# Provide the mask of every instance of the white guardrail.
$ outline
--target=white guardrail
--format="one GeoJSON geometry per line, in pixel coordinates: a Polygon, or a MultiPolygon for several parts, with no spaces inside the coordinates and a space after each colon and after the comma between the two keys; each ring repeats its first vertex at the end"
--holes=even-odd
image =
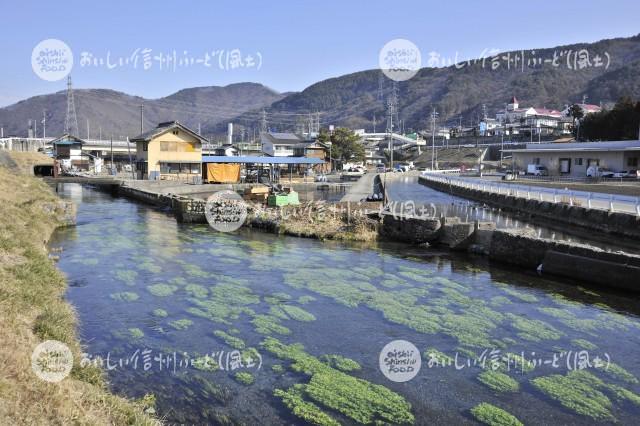
{"type": "Polygon", "coordinates": [[[596,209],[629,214],[640,216],[640,197],[628,196],[593,192],[579,191],[564,189],[556,189],[533,186],[484,181],[479,179],[475,179],[446,175],[428,171],[421,174],[423,178],[433,181],[455,186],[492,193],[512,196],[526,199],[565,204],[572,206],[578,206],[591,209],[596,209]]]}

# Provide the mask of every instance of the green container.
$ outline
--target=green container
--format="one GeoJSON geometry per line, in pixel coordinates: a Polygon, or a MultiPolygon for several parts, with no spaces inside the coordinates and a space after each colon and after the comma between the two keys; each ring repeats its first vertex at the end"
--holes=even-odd
{"type": "Polygon", "coordinates": [[[268,205],[274,207],[280,207],[290,205],[299,205],[298,192],[292,191],[288,194],[284,193],[276,194],[269,195],[267,201],[268,205]]]}

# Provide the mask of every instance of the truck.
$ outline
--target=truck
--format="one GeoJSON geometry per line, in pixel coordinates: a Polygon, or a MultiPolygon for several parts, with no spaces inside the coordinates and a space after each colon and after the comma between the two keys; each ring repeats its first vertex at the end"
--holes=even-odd
{"type": "Polygon", "coordinates": [[[544,166],[539,165],[535,164],[528,164],[527,167],[527,173],[528,175],[541,176],[548,176],[548,169],[544,166]]]}

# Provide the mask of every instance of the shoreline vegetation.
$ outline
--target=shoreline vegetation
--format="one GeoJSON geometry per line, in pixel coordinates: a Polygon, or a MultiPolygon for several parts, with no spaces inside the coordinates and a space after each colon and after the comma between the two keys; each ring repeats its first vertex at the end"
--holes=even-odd
{"type": "Polygon", "coordinates": [[[74,204],[59,199],[45,183],[25,173],[30,164],[51,160],[42,155],[31,153],[10,153],[0,165],[0,324],[0,363],[3,367],[0,376],[0,424],[133,424],[152,425],[161,423],[146,412],[153,412],[153,395],[148,395],[136,402],[114,395],[109,391],[103,371],[97,367],[89,366],[80,367],[82,349],[76,331],[77,320],[73,308],[64,298],[66,280],[47,252],[45,245],[56,228],[72,224],[75,217],[74,204]],[[47,340],[58,340],[67,345],[73,354],[74,363],[70,375],[59,383],[49,383],[36,376],[31,367],[31,355],[36,345],[47,340]]]}

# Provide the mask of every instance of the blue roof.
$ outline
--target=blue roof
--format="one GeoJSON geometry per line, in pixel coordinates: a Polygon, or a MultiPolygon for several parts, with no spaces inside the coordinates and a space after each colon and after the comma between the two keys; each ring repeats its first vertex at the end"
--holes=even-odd
{"type": "Polygon", "coordinates": [[[264,164],[324,164],[324,161],[318,158],[294,157],[279,157],[257,156],[202,156],[202,163],[241,163],[264,164]]]}

